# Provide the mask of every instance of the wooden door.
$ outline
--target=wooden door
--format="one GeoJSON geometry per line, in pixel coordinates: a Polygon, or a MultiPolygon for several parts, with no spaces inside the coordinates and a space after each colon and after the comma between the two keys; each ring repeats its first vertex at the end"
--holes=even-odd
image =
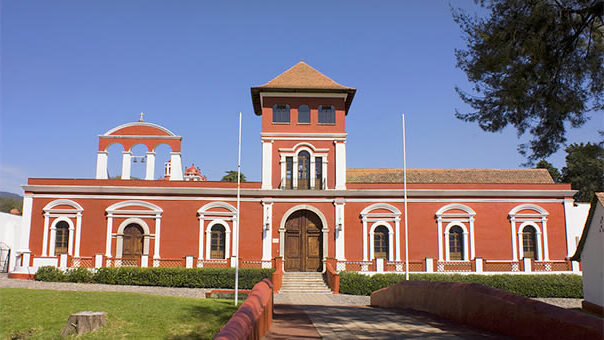
{"type": "Polygon", "coordinates": [[[123,247],[122,258],[139,258],[143,253],[143,232],[141,228],[136,224],[130,224],[124,229],[123,242],[123,247]]]}
{"type": "Polygon", "coordinates": [[[309,211],[304,210],[293,213],[288,219],[286,223],[285,240],[285,271],[309,271],[313,272],[322,270],[322,225],[317,215],[309,211]]]}

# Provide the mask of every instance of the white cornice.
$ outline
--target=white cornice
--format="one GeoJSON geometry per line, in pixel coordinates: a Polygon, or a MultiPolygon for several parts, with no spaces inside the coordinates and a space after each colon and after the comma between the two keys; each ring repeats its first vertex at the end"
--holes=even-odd
{"type": "MultiPolygon", "coordinates": [[[[38,193],[73,193],[108,194],[124,194],[128,195],[145,194],[161,194],[171,196],[180,195],[209,196],[219,195],[236,196],[237,188],[216,188],[182,187],[171,186],[167,187],[108,186],[48,185],[23,185],[24,191],[38,193]]],[[[554,190],[488,189],[407,189],[407,195],[411,197],[522,197],[549,198],[553,197],[560,198],[573,196],[577,190],[554,190]]],[[[241,196],[280,197],[335,197],[366,198],[370,197],[381,198],[398,198],[403,196],[403,190],[381,189],[320,190],[277,190],[247,189],[243,188],[241,192],[241,196]]]]}
{"type": "Polygon", "coordinates": [[[260,137],[313,137],[336,138],[345,138],[347,135],[347,133],[306,133],[296,132],[292,133],[278,132],[262,132],[260,137]]]}

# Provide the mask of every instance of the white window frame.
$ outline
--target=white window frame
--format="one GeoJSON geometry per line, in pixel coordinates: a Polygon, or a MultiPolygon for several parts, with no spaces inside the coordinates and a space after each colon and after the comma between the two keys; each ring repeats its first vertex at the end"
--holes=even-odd
{"type": "Polygon", "coordinates": [[[469,234],[468,229],[463,222],[458,221],[454,221],[447,224],[444,234],[445,246],[445,261],[469,261],[468,246],[468,238],[469,234]],[[463,232],[462,242],[463,252],[462,260],[450,260],[450,244],[449,235],[450,229],[455,226],[457,226],[461,228],[463,232]]]}
{"type": "Polygon", "coordinates": [[[56,226],[59,222],[63,221],[68,224],[68,251],[67,253],[70,257],[73,253],[73,243],[75,228],[73,222],[70,218],[63,216],[55,218],[50,228],[50,243],[49,256],[58,256],[56,253],[56,231],[57,227],[56,226]]]}
{"type": "Polygon", "coordinates": [[[368,223],[372,223],[371,230],[375,227],[377,227],[376,223],[381,223],[389,228],[389,235],[393,235],[394,241],[390,239],[389,251],[394,253],[388,257],[390,261],[401,261],[400,240],[400,219],[401,211],[392,205],[385,203],[376,203],[366,207],[361,211],[362,229],[363,234],[362,241],[363,261],[368,261],[369,259],[373,259],[373,237],[368,227],[368,223]],[[378,213],[372,211],[376,210],[380,210],[380,209],[389,211],[389,213],[378,213]],[[393,233],[390,223],[394,223],[395,227],[393,233]]]}
{"type": "Polygon", "coordinates": [[[373,223],[371,227],[369,232],[370,252],[370,260],[375,260],[375,248],[374,239],[375,229],[380,226],[386,227],[388,231],[388,242],[389,240],[388,249],[388,261],[394,261],[393,240],[394,234],[392,226],[388,222],[384,221],[378,221],[373,223]]]}
{"type": "Polygon", "coordinates": [[[64,199],[59,199],[48,203],[43,209],[44,221],[42,253],[42,257],[51,256],[55,256],[56,223],[60,221],[66,221],[69,225],[68,255],[78,257],[80,256],[80,247],[83,207],[75,201],[64,199]],[[67,206],[72,207],[67,209],[58,209],[57,206],[67,206]],[[75,219],[75,228],[74,226],[73,219],[75,219]]]}
{"type": "Polygon", "coordinates": [[[519,259],[524,259],[523,235],[524,229],[528,226],[535,228],[536,234],[536,240],[535,238],[536,246],[536,255],[535,261],[542,261],[543,257],[542,250],[542,235],[541,230],[537,224],[530,221],[528,221],[521,224],[518,229],[518,253],[519,259]]]}
{"type": "Polygon", "coordinates": [[[508,214],[510,220],[512,249],[512,257],[513,261],[517,261],[522,258],[522,241],[519,242],[518,235],[519,231],[522,230],[526,222],[531,222],[533,226],[537,227],[538,237],[537,247],[542,249],[538,251],[539,260],[544,261],[549,261],[548,233],[547,232],[547,222],[549,214],[544,208],[534,204],[522,204],[512,208],[508,214]],[[535,213],[519,213],[526,210],[531,210],[535,213]],[[519,222],[520,227],[516,228],[519,222]],[[541,226],[539,229],[539,222],[541,226]]]}
{"type": "Polygon", "coordinates": [[[459,225],[464,231],[464,261],[470,261],[475,259],[475,241],[474,232],[475,226],[474,224],[476,213],[472,208],[463,204],[453,203],[441,207],[435,214],[437,222],[438,249],[439,253],[439,261],[449,261],[448,229],[454,225],[459,225]],[[448,212],[451,210],[462,210],[463,213],[448,212]],[[445,227],[443,231],[443,223],[448,223],[445,227]]]}
{"type": "Polygon", "coordinates": [[[199,223],[198,259],[211,259],[210,253],[211,239],[210,237],[211,227],[217,223],[221,223],[225,228],[225,260],[231,256],[235,256],[236,249],[234,243],[236,237],[235,233],[237,229],[238,218],[237,209],[229,203],[218,201],[208,203],[199,209],[197,212],[199,223]],[[206,221],[209,221],[208,226],[205,225],[206,221]],[[231,230],[234,232],[231,238],[231,230]],[[233,250],[231,255],[231,249],[233,250]]]}
{"type": "Polygon", "coordinates": [[[286,157],[292,157],[293,164],[292,169],[292,188],[297,190],[298,184],[298,157],[300,152],[307,151],[310,156],[310,184],[311,190],[314,190],[316,182],[316,158],[321,158],[322,166],[322,190],[327,190],[327,178],[328,162],[327,158],[329,149],[315,148],[312,144],[303,142],[297,144],[291,148],[280,148],[279,150],[281,170],[281,180],[280,189],[287,189],[286,186],[286,157]]]}
{"type": "Polygon", "coordinates": [[[222,225],[225,229],[225,257],[222,259],[228,259],[230,256],[230,248],[231,230],[227,222],[221,219],[213,219],[208,225],[206,229],[206,259],[211,261],[211,231],[212,227],[216,225],[222,225]]]}

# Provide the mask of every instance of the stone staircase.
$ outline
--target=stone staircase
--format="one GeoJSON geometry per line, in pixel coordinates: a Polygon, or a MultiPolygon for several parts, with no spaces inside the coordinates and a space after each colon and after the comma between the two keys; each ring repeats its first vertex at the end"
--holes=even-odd
{"type": "Polygon", "coordinates": [[[329,294],[332,292],[323,280],[323,274],[319,272],[285,272],[282,281],[282,286],[279,293],[292,293],[315,294],[329,294]]]}

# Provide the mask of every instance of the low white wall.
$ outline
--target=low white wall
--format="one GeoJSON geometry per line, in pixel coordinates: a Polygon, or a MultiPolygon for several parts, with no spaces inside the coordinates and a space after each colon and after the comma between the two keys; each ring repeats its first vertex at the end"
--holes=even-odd
{"type": "Polygon", "coordinates": [[[583,250],[581,254],[581,261],[583,273],[583,278],[584,300],[604,307],[604,232],[602,229],[601,224],[604,217],[604,209],[601,204],[597,203],[596,210],[592,219],[591,224],[583,250]]]}
{"type": "MultiPolygon", "coordinates": [[[[6,249],[7,248],[11,249],[11,257],[14,257],[14,252],[17,247],[19,243],[20,233],[23,217],[19,215],[12,214],[0,212],[0,248],[6,249]]],[[[4,263],[6,260],[7,252],[3,251],[0,254],[0,262],[4,263]]]]}
{"type": "Polygon", "coordinates": [[[566,227],[567,233],[567,245],[568,251],[567,256],[573,256],[575,252],[589,213],[590,203],[574,203],[570,200],[565,202],[566,227]]]}

